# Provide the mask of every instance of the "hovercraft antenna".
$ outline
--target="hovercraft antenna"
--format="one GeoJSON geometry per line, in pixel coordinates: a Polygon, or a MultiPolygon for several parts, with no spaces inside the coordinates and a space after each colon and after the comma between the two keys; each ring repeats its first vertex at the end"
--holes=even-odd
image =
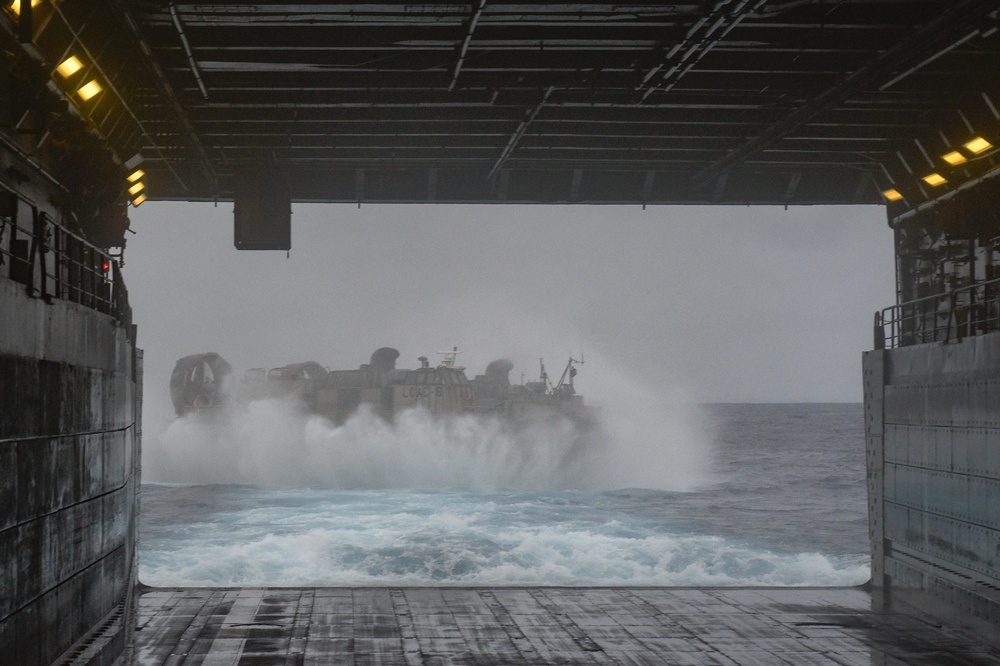
{"type": "Polygon", "coordinates": [[[436,353],[444,357],[438,367],[443,368],[454,368],[460,370],[464,370],[465,368],[456,365],[456,361],[457,355],[461,353],[456,346],[450,351],[440,351],[436,353]]]}
{"type": "Polygon", "coordinates": [[[554,393],[563,390],[572,395],[575,391],[573,381],[577,371],[574,365],[584,365],[584,357],[582,353],[580,361],[570,357],[566,366],[557,384],[553,389],[554,393]],[[563,389],[564,385],[568,388],[563,389]]]}

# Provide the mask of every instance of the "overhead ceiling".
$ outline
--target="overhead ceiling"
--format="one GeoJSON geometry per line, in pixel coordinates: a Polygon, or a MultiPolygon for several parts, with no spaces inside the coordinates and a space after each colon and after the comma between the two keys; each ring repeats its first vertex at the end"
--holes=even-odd
{"type": "Polygon", "coordinates": [[[942,192],[918,181],[925,171],[949,167],[945,189],[981,176],[994,167],[992,152],[957,169],[941,164],[939,156],[977,133],[1000,145],[1000,41],[997,0],[721,0],[708,2],[544,3],[479,0],[464,3],[350,2],[165,2],[153,0],[44,0],[33,12],[34,43],[52,68],[71,51],[109,85],[89,103],[66,93],[125,161],[141,154],[150,199],[227,200],[244,172],[264,172],[286,180],[296,201],[676,203],[880,203],[880,190],[896,185],[907,198],[898,205],[917,206],[942,192]]]}

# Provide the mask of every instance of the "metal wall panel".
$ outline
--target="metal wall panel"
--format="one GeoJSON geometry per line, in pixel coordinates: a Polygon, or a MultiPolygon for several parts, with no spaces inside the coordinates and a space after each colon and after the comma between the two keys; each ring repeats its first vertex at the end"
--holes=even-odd
{"type": "Polygon", "coordinates": [[[884,489],[888,483],[885,477],[884,462],[884,371],[885,351],[870,351],[863,355],[864,402],[869,529],[872,556],[871,563],[871,583],[880,590],[884,584],[884,545],[885,537],[884,530],[883,501],[884,489]]]}
{"type": "MultiPolygon", "coordinates": [[[[1000,641],[1000,334],[993,333],[946,344],[934,343],[886,351],[882,453],[869,451],[869,480],[876,478],[880,464],[885,478],[880,490],[885,503],[881,515],[870,509],[873,525],[884,518],[881,534],[872,528],[873,557],[878,557],[876,539],[883,538],[882,562],[873,562],[873,571],[884,570],[888,601],[905,603],[981,630],[1000,641]]],[[[878,392],[868,386],[869,360],[866,354],[866,399],[867,413],[877,408],[878,392]]],[[[868,449],[879,445],[878,438],[869,433],[868,449]]]]}
{"type": "Polygon", "coordinates": [[[78,651],[97,654],[98,663],[110,663],[123,652],[132,634],[123,630],[135,581],[135,521],[137,516],[139,395],[132,345],[125,329],[107,315],[67,301],[46,302],[27,296],[22,286],[0,277],[0,309],[5,333],[0,340],[0,564],[0,662],[45,665],[78,651]],[[88,350],[73,358],[82,337],[88,350]]]}

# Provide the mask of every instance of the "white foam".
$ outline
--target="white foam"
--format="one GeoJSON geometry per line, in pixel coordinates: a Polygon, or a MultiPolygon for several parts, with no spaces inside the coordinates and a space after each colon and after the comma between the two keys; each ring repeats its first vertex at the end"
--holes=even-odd
{"type": "Polygon", "coordinates": [[[214,517],[212,522],[182,526],[173,533],[160,535],[153,544],[144,540],[139,572],[144,583],[154,585],[531,585],[856,585],[867,579],[869,562],[862,556],[834,556],[817,553],[780,553],[716,536],[658,532],[638,524],[627,525],[618,520],[589,520],[578,509],[566,509],[561,520],[540,520],[535,511],[560,497],[517,497],[500,502],[474,494],[316,491],[331,494],[308,507],[251,509],[214,517]]]}
{"type": "Polygon", "coordinates": [[[500,420],[469,415],[433,417],[423,409],[407,410],[389,424],[364,407],[340,427],[308,413],[294,400],[264,400],[230,406],[210,414],[193,414],[171,421],[161,432],[148,432],[144,452],[144,480],[173,484],[245,483],[276,487],[314,486],[340,488],[612,489],[630,487],[677,490],[691,489],[709,476],[709,440],[694,424],[697,420],[696,408],[657,402],[623,383],[609,392],[616,399],[602,409],[601,424],[593,433],[581,433],[569,419],[547,419],[516,428],[500,420]]]}

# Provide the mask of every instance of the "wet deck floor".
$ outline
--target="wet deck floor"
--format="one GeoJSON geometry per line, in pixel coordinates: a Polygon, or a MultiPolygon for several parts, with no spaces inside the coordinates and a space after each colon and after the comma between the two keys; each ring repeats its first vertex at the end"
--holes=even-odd
{"type": "Polygon", "coordinates": [[[914,616],[872,612],[870,594],[857,588],[248,588],[220,589],[152,589],[141,596],[136,664],[181,666],[360,665],[532,665],[556,664],[667,665],[837,665],[878,666],[947,664],[951,666],[1000,664],[1000,650],[992,650],[971,637],[914,616]]]}

